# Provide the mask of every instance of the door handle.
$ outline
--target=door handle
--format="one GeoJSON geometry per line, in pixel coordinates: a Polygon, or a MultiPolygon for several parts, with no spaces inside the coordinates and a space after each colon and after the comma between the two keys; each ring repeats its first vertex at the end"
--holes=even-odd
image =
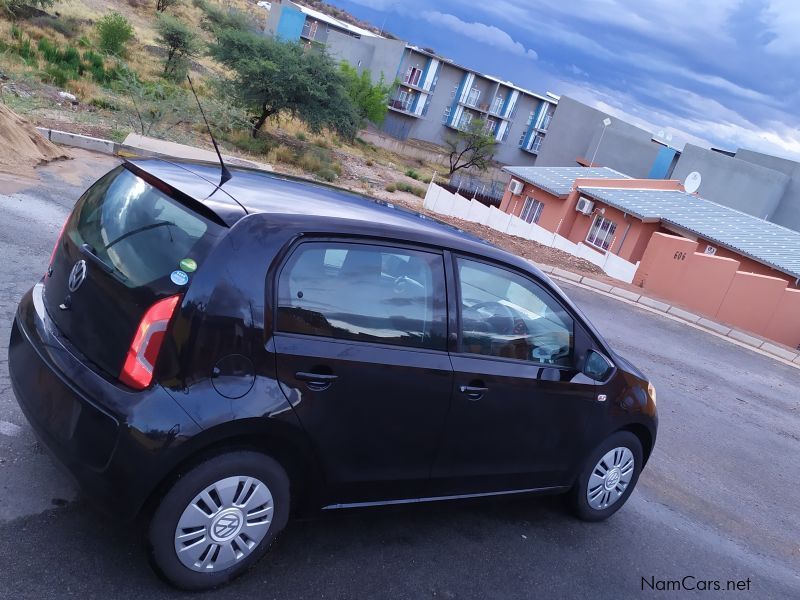
{"type": "Polygon", "coordinates": [[[339,377],[332,374],[323,374],[308,372],[295,372],[295,379],[306,382],[310,389],[316,391],[322,391],[330,387],[333,382],[339,377]]]}
{"type": "Polygon", "coordinates": [[[471,400],[478,400],[482,398],[484,394],[488,391],[488,387],[462,385],[460,388],[460,392],[464,394],[471,400]]]}

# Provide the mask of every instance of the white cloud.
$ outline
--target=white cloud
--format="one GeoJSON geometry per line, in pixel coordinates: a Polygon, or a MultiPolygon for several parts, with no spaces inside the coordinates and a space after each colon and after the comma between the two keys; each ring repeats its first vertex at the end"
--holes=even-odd
{"type": "Polygon", "coordinates": [[[795,57],[800,51],[800,6],[796,0],[771,0],[768,11],[766,11],[766,20],[771,30],[776,36],[767,46],[767,50],[774,53],[795,57]]]}
{"type": "Polygon", "coordinates": [[[421,16],[427,21],[437,26],[447,28],[465,36],[467,41],[473,41],[495,47],[507,52],[535,60],[538,54],[532,49],[527,49],[521,43],[516,41],[505,31],[495,26],[479,22],[466,22],[451,14],[434,11],[424,11],[421,16]]]}

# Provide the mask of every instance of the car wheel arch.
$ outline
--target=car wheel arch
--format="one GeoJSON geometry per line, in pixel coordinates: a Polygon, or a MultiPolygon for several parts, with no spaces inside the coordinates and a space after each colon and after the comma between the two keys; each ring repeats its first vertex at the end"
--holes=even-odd
{"type": "Polygon", "coordinates": [[[644,425],[640,423],[629,423],[616,431],[626,431],[632,433],[638,438],[642,448],[643,456],[643,467],[647,464],[653,448],[654,446],[654,441],[653,436],[649,429],[644,425]]]}
{"type": "Polygon", "coordinates": [[[149,519],[166,491],[176,480],[195,466],[216,455],[239,450],[249,450],[261,453],[272,458],[281,465],[289,477],[292,490],[292,510],[302,513],[313,507],[324,492],[324,477],[311,448],[307,444],[302,431],[293,431],[291,426],[284,424],[277,425],[264,419],[244,419],[222,424],[206,430],[187,441],[176,464],[165,474],[153,488],[138,513],[138,519],[149,519]]]}

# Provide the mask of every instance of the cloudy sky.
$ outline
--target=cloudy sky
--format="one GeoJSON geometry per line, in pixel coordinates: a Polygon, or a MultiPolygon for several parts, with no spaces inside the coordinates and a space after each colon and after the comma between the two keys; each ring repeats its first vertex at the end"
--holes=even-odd
{"type": "Polygon", "coordinates": [[[745,147],[800,160],[800,0],[490,0],[471,2],[452,0],[328,0],[414,44],[433,48],[439,53],[478,70],[499,76],[535,91],[568,95],[654,132],[663,131],[673,134],[673,145],[680,147],[686,142],[732,149],[745,147]]]}

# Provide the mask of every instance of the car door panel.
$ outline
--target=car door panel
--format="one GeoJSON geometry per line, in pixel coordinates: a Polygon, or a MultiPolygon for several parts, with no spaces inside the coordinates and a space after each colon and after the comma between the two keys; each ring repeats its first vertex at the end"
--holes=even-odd
{"type": "Polygon", "coordinates": [[[439,455],[433,471],[430,492],[434,495],[489,492],[566,485],[569,481],[567,475],[584,449],[583,440],[591,433],[593,417],[602,410],[596,402],[595,385],[573,369],[492,359],[471,355],[451,355],[454,371],[453,401],[439,455]],[[471,399],[461,388],[470,385],[487,388],[480,399],[471,399]]]}
{"type": "Polygon", "coordinates": [[[446,348],[446,295],[442,254],[376,244],[333,242],[303,242],[287,261],[281,276],[274,342],[278,379],[317,452],[327,480],[331,503],[365,502],[418,497],[429,475],[441,437],[452,389],[452,367],[446,348]]]}
{"type": "Polygon", "coordinates": [[[312,440],[337,502],[395,499],[418,496],[430,470],[431,462],[437,448],[449,403],[452,381],[451,363],[446,353],[399,349],[281,334],[275,336],[275,346],[279,356],[278,378],[287,397],[312,440]],[[299,380],[297,373],[319,373],[336,377],[326,389],[316,389],[312,382],[299,380]]]}
{"type": "Polygon", "coordinates": [[[479,493],[564,486],[569,484],[576,465],[595,439],[595,420],[602,419],[604,408],[597,400],[597,384],[580,372],[576,358],[584,352],[589,342],[579,323],[541,283],[503,266],[464,257],[456,257],[448,273],[451,287],[456,290],[454,306],[458,341],[451,353],[454,373],[452,406],[429,486],[430,495],[479,493]]]}

